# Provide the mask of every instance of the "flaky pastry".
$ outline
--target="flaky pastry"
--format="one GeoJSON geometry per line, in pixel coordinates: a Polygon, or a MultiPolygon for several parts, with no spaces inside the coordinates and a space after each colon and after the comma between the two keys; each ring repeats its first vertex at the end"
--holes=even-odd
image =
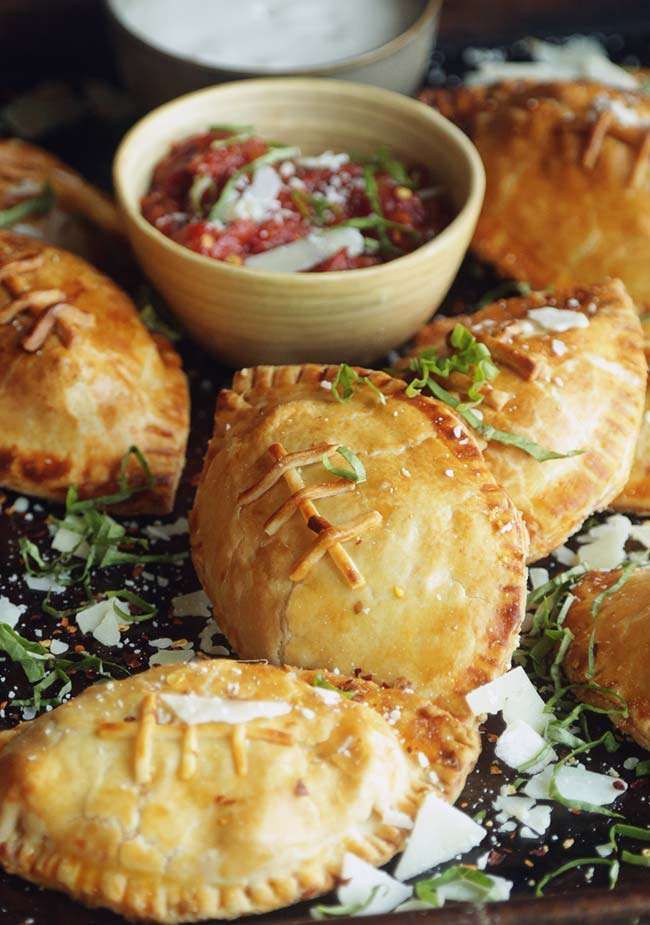
{"type": "Polygon", "coordinates": [[[222,628],[241,657],[270,659],[274,663],[368,672],[383,682],[407,682],[459,716],[468,713],[463,694],[506,670],[518,635],[524,598],[524,562],[527,540],[519,514],[489,473],[475,442],[451,409],[428,398],[406,398],[404,383],[383,373],[358,370],[370,383],[359,381],[347,401],[336,400],[332,385],[339,368],[310,365],[243,370],[219,397],[213,437],[204,464],[191,519],[193,559],[204,588],[214,604],[222,628]],[[336,448],[355,454],[368,479],[354,482],[339,473],[350,468],[336,448]]]}
{"type": "MultiPolygon", "coordinates": [[[[189,421],[187,384],[176,352],[164,337],[152,337],[140,321],[131,300],[115,284],[77,256],[22,236],[0,231],[0,485],[29,494],[60,501],[71,484],[78,485],[83,496],[97,496],[115,491],[121,458],[135,444],[148,460],[155,481],[152,489],[137,496],[128,509],[146,512],[163,512],[171,509],[184,460],[189,421]]],[[[132,476],[143,476],[136,465],[132,476]]]]}
{"type": "Polygon", "coordinates": [[[629,475],[642,416],[646,382],[646,368],[641,327],[634,305],[620,280],[557,294],[533,293],[529,297],[500,300],[472,314],[451,318],[437,317],[417,335],[415,355],[430,346],[445,352],[448,335],[456,323],[462,323],[489,348],[500,373],[487,387],[481,409],[486,424],[527,439],[546,449],[562,454],[583,451],[567,458],[538,461],[521,449],[491,440],[484,448],[485,460],[498,483],[505,488],[523,516],[530,536],[529,562],[538,560],[565,541],[592,512],[606,508],[621,491],[629,475]]]}
{"type": "Polygon", "coordinates": [[[564,659],[563,666],[568,676],[576,685],[576,695],[585,701],[609,708],[612,721],[645,748],[650,748],[650,568],[641,568],[624,579],[621,571],[587,573],[573,589],[576,600],[570,608],[565,624],[575,637],[564,659]],[[590,671],[589,658],[590,641],[594,630],[593,645],[593,672],[590,671]],[[598,686],[608,690],[599,693],[598,686]]]}
{"type": "Polygon", "coordinates": [[[507,81],[495,85],[424,91],[422,97],[458,124],[471,136],[481,155],[487,175],[486,196],[473,241],[477,256],[494,264],[502,275],[530,282],[534,287],[588,285],[609,276],[621,278],[639,307],[650,307],[650,96],[642,91],[623,91],[595,83],[537,83],[529,81],[507,81]]]}
{"type": "Polygon", "coordinates": [[[460,722],[411,693],[377,688],[372,682],[224,660],[154,669],[124,681],[98,684],[55,711],[23,725],[0,742],[0,862],[8,870],[41,885],[61,890],[92,906],[106,906],[131,918],[171,923],[230,917],[276,909],[327,891],[335,884],[345,852],[353,852],[372,864],[383,864],[402,848],[424,795],[432,791],[453,801],[478,755],[476,725],[460,722]]]}
{"type": "MultiPolygon", "coordinates": [[[[617,497],[612,505],[615,509],[643,514],[650,512],[650,385],[649,383],[646,399],[644,414],[630,477],[621,494],[617,497]]],[[[650,313],[641,318],[644,331],[646,360],[650,365],[650,313]]]]}

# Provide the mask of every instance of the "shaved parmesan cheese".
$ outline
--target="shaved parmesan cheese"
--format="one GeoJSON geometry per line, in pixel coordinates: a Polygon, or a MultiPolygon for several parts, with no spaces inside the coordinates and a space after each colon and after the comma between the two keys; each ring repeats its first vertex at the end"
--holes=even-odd
{"type": "Polygon", "coordinates": [[[5,596],[0,596],[0,623],[5,624],[13,629],[22,615],[27,609],[27,605],[23,604],[17,605],[13,603],[5,596]]]}
{"type": "Polygon", "coordinates": [[[190,725],[215,722],[231,724],[245,723],[256,718],[271,718],[287,714],[292,709],[290,704],[282,701],[246,700],[235,700],[218,697],[210,697],[191,694],[160,694],[161,698],[182,721],[190,725]]]}
{"type": "Polygon", "coordinates": [[[166,649],[170,648],[173,642],[172,638],[164,637],[153,639],[149,640],[149,645],[154,648],[161,649],[166,649]]]}
{"type": "Polygon", "coordinates": [[[25,575],[24,579],[26,584],[30,590],[44,592],[48,592],[56,594],[63,593],[66,589],[64,586],[60,585],[52,578],[48,576],[39,576],[25,575]]]}
{"type": "Polygon", "coordinates": [[[633,524],[630,529],[630,538],[638,542],[647,548],[650,548],[650,521],[645,521],[644,523],[637,525],[633,524]]]}
{"type": "Polygon", "coordinates": [[[193,616],[198,616],[208,618],[211,616],[211,602],[203,590],[199,590],[174,597],[172,601],[173,615],[178,617],[193,616]]]}
{"type": "Polygon", "coordinates": [[[535,773],[539,771],[549,763],[557,759],[557,754],[545,741],[539,733],[523,720],[518,719],[508,725],[497,741],[495,747],[495,756],[512,768],[518,769],[532,761],[538,756],[534,764],[524,769],[527,773],[535,773]]]}
{"type": "Polygon", "coordinates": [[[630,536],[632,524],[629,518],[620,514],[616,514],[609,517],[606,522],[593,527],[578,539],[582,544],[577,554],[577,559],[589,569],[605,571],[614,569],[619,566],[625,557],[625,545],[630,536]]]}
{"type": "Polygon", "coordinates": [[[52,639],[50,646],[50,653],[55,656],[58,656],[63,654],[69,650],[69,645],[55,638],[56,639],[52,639]]]}
{"type": "Polygon", "coordinates": [[[315,231],[305,237],[288,244],[248,257],[245,262],[245,267],[265,272],[278,272],[291,273],[309,270],[343,250],[352,258],[363,253],[365,245],[363,236],[358,229],[350,227],[336,227],[331,229],[315,231]]]}
{"type": "Polygon", "coordinates": [[[481,84],[513,79],[531,79],[539,82],[564,80],[589,79],[615,87],[631,89],[638,88],[638,82],[632,74],[610,61],[605,48],[596,40],[589,37],[575,36],[560,45],[535,39],[528,40],[528,49],[534,60],[530,62],[507,62],[492,55],[478,60],[479,69],[469,74],[465,82],[469,84],[481,84]]]}
{"type": "MultiPolygon", "coordinates": [[[[558,770],[555,780],[557,789],[565,800],[591,803],[599,806],[606,805],[613,802],[627,789],[627,785],[622,781],[609,775],[589,771],[581,765],[573,766],[565,765],[558,770]]],[[[524,788],[524,792],[538,799],[551,799],[549,788],[554,768],[551,766],[529,780],[524,788]]]]}
{"type": "Polygon", "coordinates": [[[589,318],[580,312],[548,306],[528,310],[527,317],[542,333],[551,332],[562,333],[572,329],[585,328],[589,326],[589,318]]]}
{"type": "Polygon", "coordinates": [[[559,563],[568,567],[572,567],[576,564],[577,560],[576,554],[566,545],[561,545],[561,546],[552,551],[551,556],[556,559],[559,563]]]}
{"type": "Polygon", "coordinates": [[[229,655],[228,649],[222,645],[215,645],[213,640],[215,635],[221,634],[220,628],[214,620],[209,620],[199,634],[199,647],[201,652],[211,655],[229,655]]]}
{"type": "Polygon", "coordinates": [[[188,521],[186,517],[181,517],[171,524],[157,524],[146,526],[143,531],[152,539],[156,540],[169,541],[172,537],[188,533],[189,529],[188,521]]]}
{"type": "Polygon", "coordinates": [[[529,576],[532,588],[534,590],[546,584],[549,580],[549,573],[547,569],[539,567],[531,567],[528,571],[529,576]]]}
{"type": "Polygon", "coordinates": [[[444,884],[436,889],[437,896],[441,906],[448,900],[459,902],[474,902],[505,901],[509,899],[513,883],[501,877],[485,874],[493,883],[488,893],[474,885],[469,880],[459,880],[444,884]]]}
{"type": "Polygon", "coordinates": [[[383,818],[383,822],[388,825],[403,829],[412,829],[414,823],[410,816],[403,812],[393,809],[389,809],[384,812],[383,818]]]}
{"type": "MultiPolygon", "coordinates": [[[[90,633],[97,641],[106,646],[115,646],[120,640],[120,624],[124,622],[124,617],[116,609],[116,598],[112,598],[99,602],[78,612],[76,616],[76,623],[84,634],[90,633]]],[[[129,607],[127,603],[119,602],[118,607],[124,612],[129,613],[129,607]]]]}
{"type": "Polygon", "coordinates": [[[523,668],[519,666],[496,679],[466,694],[466,700],[474,715],[502,712],[504,720],[508,724],[520,719],[524,721],[537,732],[542,733],[550,717],[544,713],[544,702],[529,679],[523,668]]]}
{"type": "Polygon", "coordinates": [[[282,181],[279,174],[270,164],[259,166],[255,171],[251,182],[239,193],[235,190],[225,203],[219,218],[227,222],[231,222],[241,219],[247,219],[257,223],[266,221],[281,208],[281,203],[277,197],[282,187],[282,181]]]}
{"type": "Polygon", "coordinates": [[[79,533],[60,525],[52,539],[51,548],[62,553],[70,553],[74,551],[74,554],[80,558],[86,558],[88,554],[89,550],[88,544],[84,541],[79,533]]]}
{"type": "Polygon", "coordinates": [[[193,659],[195,654],[193,649],[191,647],[184,649],[175,649],[161,650],[149,657],[149,666],[152,667],[159,665],[164,665],[189,662],[193,659]]]}
{"type": "Polygon", "coordinates": [[[534,799],[527,796],[508,795],[508,784],[501,788],[500,794],[492,804],[497,811],[496,822],[504,823],[513,818],[539,835],[544,834],[550,824],[551,814],[551,806],[536,806],[534,799]]]}
{"type": "Polygon", "coordinates": [[[406,880],[468,851],[479,844],[487,834],[485,829],[468,816],[433,793],[429,793],[424,800],[418,812],[413,829],[395,871],[395,877],[399,880],[406,880]]]}
{"type": "Polygon", "coordinates": [[[344,881],[337,891],[337,899],[344,907],[361,907],[357,915],[362,916],[378,915],[390,912],[411,896],[412,890],[383,871],[379,870],[352,853],[345,853],[339,878],[344,881]]]}

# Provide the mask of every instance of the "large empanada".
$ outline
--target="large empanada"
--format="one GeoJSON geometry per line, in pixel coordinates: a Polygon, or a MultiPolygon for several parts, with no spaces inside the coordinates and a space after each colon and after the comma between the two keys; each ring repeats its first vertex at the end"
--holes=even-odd
{"type": "Polygon", "coordinates": [[[575,694],[585,701],[610,708],[612,721],[645,748],[650,748],[650,568],[640,568],[615,588],[616,583],[622,581],[622,571],[587,573],[572,590],[576,598],[568,613],[565,625],[575,636],[562,665],[570,679],[577,685],[575,694]],[[590,639],[594,630],[594,675],[589,678],[589,655],[590,639]],[[615,694],[599,693],[593,682],[615,694]],[[601,605],[593,615],[593,606],[602,594],[601,605]]]}
{"type": "Polygon", "coordinates": [[[83,179],[78,173],[45,150],[15,138],[0,139],[0,211],[3,222],[1,227],[41,239],[51,244],[65,248],[103,266],[115,263],[115,251],[121,249],[122,225],[118,210],[109,197],[83,179]]]}
{"type": "Polygon", "coordinates": [[[650,94],[618,90],[596,83],[537,83],[529,81],[507,81],[495,85],[424,91],[423,98],[457,123],[471,136],[481,155],[487,175],[486,197],[472,243],[478,256],[492,263],[502,275],[530,282],[534,287],[588,285],[609,276],[622,278],[634,300],[641,306],[650,306],[650,94]]]}
{"type": "MultiPolygon", "coordinates": [[[[0,486],[60,501],[71,484],[78,485],[83,496],[103,495],[115,489],[121,459],[133,444],[147,457],[154,479],[153,488],[136,496],[128,509],[150,512],[170,511],[183,464],[189,423],[188,392],[179,357],[166,339],[150,335],[138,317],[132,302],[117,286],[77,256],[22,236],[0,231],[0,486]]],[[[134,465],[132,475],[142,483],[142,472],[134,465]]]]}
{"type": "MultiPolygon", "coordinates": [[[[612,505],[616,510],[630,511],[644,514],[650,512],[650,384],[646,396],[646,402],[643,420],[636,448],[635,457],[631,472],[630,477],[621,494],[617,497],[612,505]]],[[[642,319],[644,331],[646,360],[650,365],[650,315],[646,314],[642,319]]]]}
{"type": "Polygon", "coordinates": [[[409,692],[379,688],[369,681],[221,660],[151,670],[125,681],[98,684],[60,708],[18,728],[0,750],[0,861],[7,870],[42,885],[62,890],[90,905],[109,907],[131,918],[173,923],[265,912],[327,891],[335,884],[345,852],[352,852],[374,864],[383,864],[404,846],[409,827],[425,795],[432,791],[453,801],[478,755],[476,724],[464,724],[409,692]]]}
{"type": "Polygon", "coordinates": [[[243,370],[219,397],[213,438],[207,454],[191,518],[193,559],[204,588],[214,604],[220,624],[240,656],[308,667],[369,672],[383,682],[407,682],[459,716],[467,713],[465,693],[506,670],[516,644],[524,600],[524,560],[528,541],[519,514],[490,474],[473,438],[449,407],[427,398],[406,398],[404,383],[383,373],[358,370],[370,383],[358,380],[347,401],[336,400],[332,387],[338,367],[307,365],[243,370]],[[357,455],[368,477],[357,484],[323,467],[324,455],[336,470],[351,467],[335,450],[341,446],[357,455]]]}
{"type": "Polygon", "coordinates": [[[418,333],[415,355],[431,345],[446,353],[448,335],[456,323],[462,323],[489,348],[500,372],[487,388],[481,409],[486,424],[525,438],[546,449],[559,453],[584,452],[567,458],[538,461],[519,448],[492,441],[483,449],[486,461],[497,482],[505,488],[524,518],[531,539],[529,562],[542,558],[574,532],[588,515],[609,505],[625,485],[633,460],[645,399],[646,368],[641,327],[634,305],[619,280],[558,294],[534,293],[525,298],[500,300],[472,314],[451,318],[437,317],[418,333]],[[535,310],[549,306],[546,328],[535,310]],[[564,325],[583,324],[558,330],[564,325]]]}

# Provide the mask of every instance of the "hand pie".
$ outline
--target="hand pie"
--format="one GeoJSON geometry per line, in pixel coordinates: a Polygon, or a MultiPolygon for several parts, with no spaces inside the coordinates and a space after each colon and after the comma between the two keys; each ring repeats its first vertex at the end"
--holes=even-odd
{"type": "MultiPolygon", "coordinates": [[[[171,509],[184,460],[189,418],[187,386],[178,355],[164,338],[153,338],[139,320],[130,299],[116,285],[78,257],[23,236],[0,231],[0,486],[54,500],[62,500],[70,484],[78,485],[83,496],[103,495],[115,490],[121,457],[135,444],[146,457],[155,480],[154,488],[135,497],[129,511],[164,512],[171,509]]],[[[138,466],[132,476],[142,477],[138,466]]]]}
{"type": "Polygon", "coordinates": [[[468,714],[464,693],[505,671],[516,643],[524,601],[524,561],[527,540],[519,514],[489,473],[473,438],[447,406],[426,398],[406,398],[404,383],[381,373],[358,370],[359,379],[345,402],[336,399],[332,385],[339,368],[310,365],[243,370],[219,397],[213,436],[199,483],[190,528],[194,564],[227,636],[241,656],[313,668],[320,666],[350,674],[357,669],[387,683],[406,682],[458,716],[468,714]],[[353,481],[352,465],[363,480],[353,481]]]}
{"type": "Polygon", "coordinates": [[[530,297],[500,300],[471,315],[449,318],[437,317],[417,335],[415,355],[430,346],[445,353],[449,333],[456,323],[462,323],[489,348],[500,373],[487,387],[481,409],[486,425],[524,437],[548,450],[563,453],[583,450],[582,454],[539,462],[519,448],[492,441],[484,449],[485,460],[498,483],[505,488],[524,518],[530,537],[529,562],[537,561],[566,540],[590,514],[608,506],[622,489],[630,473],[645,397],[646,368],[641,327],[633,304],[619,280],[555,295],[534,292],[530,297]]]}
{"type": "Polygon", "coordinates": [[[650,306],[650,97],[641,91],[621,91],[596,83],[537,83],[526,81],[507,81],[493,86],[424,91],[423,98],[460,125],[475,142],[486,168],[487,182],[486,196],[473,241],[477,256],[495,265],[501,275],[531,282],[532,287],[586,285],[611,277],[620,277],[639,306],[650,306]]]}
{"type": "Polygon", "coordinates": [[[612,711],[611,720],[645,748],[650,749],[650,574],[650,568],[642,568],[630,574],[619,588],[614,587],[621,579],[621,571],[587,573],[572,590],[577,599],[569,611],[565,624],[573,633],[575,638],[564,659],[563,666],[570,680],[579,685],[591,681],[614,692],[617,698],[608,697],[587,686],[576,688],[576,695],[587,702],[620,711],[622,701],[627,704],[628,716],[612,711]],[[593,677],[589,677],[589,644],[594,629],[594,652],[595,656],[593,677]],[[594,617],[591,609],[599,595],[608,592],[605,596],[594,617]]]}
{"type": "Polygon", "coordinates": [[[154,669],[124,681],[98,684],[65,705],[21,726],[0,745],[0,862],[8,870],[41,885],[61,890],[92,906],[106,906],[130,918],[175,923],[264,912],[327,892],[334,884],[347,851],[380,866],[404,847],[410,825],[425,795],[433,790],[450,801],[458,794],[478,752],[476,725],[465,725],[410,693],[380,689],[371,682],[223,660],[154,669]]]}
{"type": "Polygon", "coordinates": [[[76,172],[48,152],[18,139],[0,139],[0,208],[4,221],[1,227],[37,238],[72,251],[95,263],[115,263],[115,250],[120,248],[122,229],[119,213],[110,198],[86,181],[76,172]]]}
{"type": "MultiPolygon", "coordinates": [[[[622,492],[615,500],[612,507],[618,510],[629,511],[640,513],[650,512],[650,384],[646,396],[646,402],[642,425],[636,448],[635,457],[630,477],[622,492]]],[[[642,320],[645,337],[645,348],[646,360],[650,365],[650,315],[646,314],[642,320]]]]}

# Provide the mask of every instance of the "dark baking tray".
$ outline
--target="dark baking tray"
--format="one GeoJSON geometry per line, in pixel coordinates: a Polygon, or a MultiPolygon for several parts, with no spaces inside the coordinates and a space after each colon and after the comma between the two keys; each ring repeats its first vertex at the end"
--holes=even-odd
{"type": "MultiPolygon", "coordinates": [[[[523,840],[515,833],[500,834],[494,846],[489,837],[466,859],[470,862],[492,847],[487,870],[514,881],[512,901],[480,907],[453,903],[441,910],[377,917],[373,921],[449,925],[505,925],[650,925],[650,876],[647,869],[623,865],[617,890],[605,890],[606,872],[597,867],[589,883],[579,869],[552,883],[544,899],[533,899],[531,883],[571,858],[594,854],[594,846],[607,840],[608,820],[600,816],[577,814],[554,804],[552,823],[543,840],[523,840]]],[[[189,560],[181,566],[158,565],[154,570],[170,579],[168,588],[147,585],[145,595],[159,606],[157,621],[133,625],[128,635],[129,642],[116,658],[115,650],[105,650],[90,637],[83,639],[86,648],[134,671],[145,669],[152,650],[145,642],[160,635],[197,640],[205,621],[199,618],[174,618],[171,614],[171,597],[199,587],[189,560]]],[[[180,344],[192,391],[192,428],[187,464],[172,521],[187,512],[210,432],[216,391],[229,380],[230,373],[187,341],[180,344]]],[[[0,872],[0,921],[5,925],[115,925],[124,920],[104,910],[89,910],[58,893],[44,891],[0,872]]],[[[18,536],[42,537],[47,531],[45,520],[51,507],[44,505],[38,511],[32,501],[28,514],[0,514],[0,593],[29,606],[20,628],[29,637],[38,626],[49,636],[56,622],[40,611],[41,596],[11,577],[22,572],[17,546],[18,536]]],[[[108,126],[90,116],[44,140],[45,144],[98,182],[106,181],[112,150],[123,126],[108,126]]],[[[634,773],[621,768],[626,757],[643,756],[640,748],[626,742],[615,755],[594,752],[589,766],[598,771],[614,766],[631,785],[616,806],[637,825],[650,825],[650,778],[635,780],[634,773]]],[[[497,720],[485,729],[483,753],[458,804],[470,813],[489,808],[501,785],[515,775],[493,764],[492,741],[499,728],[497,720]]],[[[488,270],[468,259],[445,305],[449,313],[474,300],[494,283],[488,270]]],[[[607,42],[614,57],[650,62],[650,42],[642,37],[607,36],[607,42]]],[[[0,661],[0,703],[10,688],[17,698],[28,694],[20,669],[0,661]]],[[[446,57],[439,50],[434,57],[431,79],[434,83],[459,73],[463,66],[462,57],[446,57]]],[[[310,922],[309,907],[304,904],[254,920],[293,923],[310,922]]],[[[132,569],[116,569],[103,580],[106,588],[134,575],[132,569]]],[[[19,710],[8,705],[0,725],[9,725],[21,718],[19,710]]],[[[185,548],[188,538],[180,537],[165,545],[165,551],[185,548]]],[[[125,283],[131,290],[140,283],[136,274],[128,274],[125,283]]],[[[15,496],[7,492],[4,509],[10,508],[15,496]]],[[[76,689],[96,679],[76,679],[76,689]]],[[[508,52],[516,57],[521,50],[515,45],[508,52]]],[[[65,641],[78,642],[64,633],[59,637],[65,641]]]]}

